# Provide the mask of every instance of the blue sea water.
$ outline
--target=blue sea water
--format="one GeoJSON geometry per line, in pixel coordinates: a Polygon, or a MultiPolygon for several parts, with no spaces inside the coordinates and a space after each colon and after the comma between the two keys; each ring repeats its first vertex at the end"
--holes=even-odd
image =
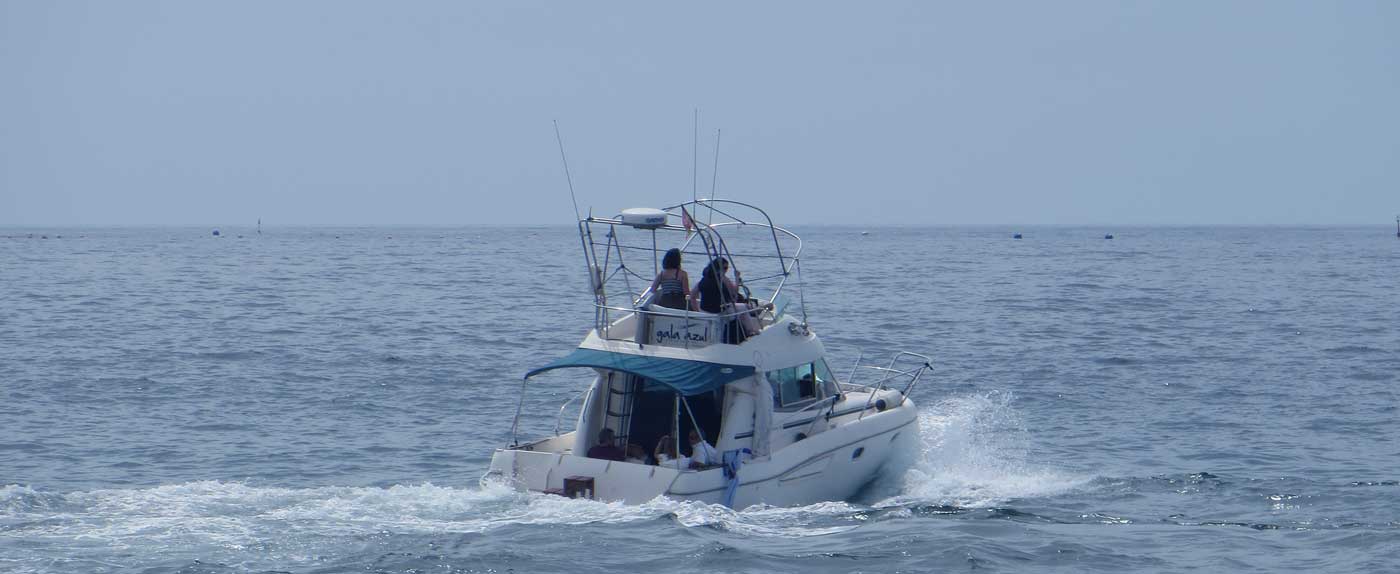
{"type": "MultiPolygon", "coordinates": [[[[912,393],[921,410],[922,444],[913,468],[873,486],[852,501],[741,510],[661,499],[633,507],[518,493],[479,483],[493,448],[505,443],[524,371],[572,349],[592,321],[587,282],[572,227],[268,227],[263,229],[170,227],[0,229],[0,572],[560,572],[1297,571],[1400,571],[1400,243],[1386,227],[948,227],[802,228],[804,299],[837,368],[904,348],[935,356],[935,371],[912,393]]],[[[533,380],[525,401],[524,435],[550,433],[559,406],[587,383],[575,373],[533,380]]]]}

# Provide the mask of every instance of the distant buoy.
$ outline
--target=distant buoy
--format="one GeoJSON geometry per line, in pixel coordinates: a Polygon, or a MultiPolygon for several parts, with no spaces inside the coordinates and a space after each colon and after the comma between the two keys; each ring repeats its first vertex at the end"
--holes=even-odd
{"type": "Polygon", "coordinates": [[[1013,235],[1013,239],[1022,239],[1022,234],[1020,233],[1016,233],[1013,235]]]}
{"type": "Polygon", "coordinates": [[[212,235],[216,237],[219,236],[220,236],[220,234],[219,230],[216,229],[212,231],[212,235]]]}
{"type": "Polygon", "coordinates": [[[1113,234],[1106,234],[1104,237],[1104,239],[1109,240],[1114,239],[1114,238],[1113,234]]]}

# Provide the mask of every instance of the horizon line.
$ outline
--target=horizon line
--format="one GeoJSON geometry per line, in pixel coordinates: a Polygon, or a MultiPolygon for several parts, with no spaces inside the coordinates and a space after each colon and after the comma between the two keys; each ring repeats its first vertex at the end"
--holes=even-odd
{"type": "MultiPolygon", "coordinates": [[[[847,227],[885,228],[904,227],[1121,227],[1125,228],[1138,227],[1147,228],[1160,227],[1329,227],[1342,226],[1365,227],[1387,227],[1393,222],[1381,223],[1329,222],[1174,222],[1130,223],[1077,222],[1067,223],[1035,222],[903,222],[858,223],[797,222],[778,226],[847,227]]],[[[535,222],[373,222],[304,222],[270,223],[263,222],[260,226],[276,228],[301,227],[550,227],[573,227],[577,223],[569,222],[549,223],[535,222]]],[[[259,227],[259,223],[203,222],[115,222],[85,223],[16,223],[0,222],[0,228],[52,228],[151,227],[192,228],[197,227],[241,229],[259,227]]]]}

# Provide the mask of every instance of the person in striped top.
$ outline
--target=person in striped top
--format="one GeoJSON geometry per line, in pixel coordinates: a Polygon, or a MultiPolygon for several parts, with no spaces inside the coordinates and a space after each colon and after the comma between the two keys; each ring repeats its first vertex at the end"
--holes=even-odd
{"type": "Polygon", "coordinates": [[[681,267],[681,251],[677,248],[672,248],[665,253],[662,262],[663,269],[658,273],[651,287],[652,291],[656,294],[655,303],[667,308],[696,310],[694,301],[691,295],[690,285],[687,273],[681,267]]]}

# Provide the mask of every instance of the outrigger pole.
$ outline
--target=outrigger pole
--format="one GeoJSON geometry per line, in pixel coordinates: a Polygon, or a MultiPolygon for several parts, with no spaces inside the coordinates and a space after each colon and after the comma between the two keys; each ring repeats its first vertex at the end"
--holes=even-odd
{"type": "Polygon", "coordinates": [[[562,163],[566,174],[566,178],[575,214],[575,221],[582,220],[577,203],[569,169],[557,122],[557,120],[553,120],[553,124],[557,142],[560,150],[562,163]]]}

